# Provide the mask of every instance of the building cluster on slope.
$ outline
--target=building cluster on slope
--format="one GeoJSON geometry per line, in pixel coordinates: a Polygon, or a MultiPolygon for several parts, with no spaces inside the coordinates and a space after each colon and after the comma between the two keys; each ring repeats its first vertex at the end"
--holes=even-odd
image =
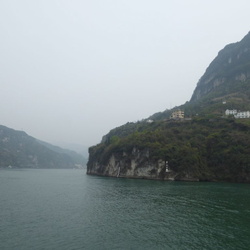
{"type": "Polygon", "coordinates": [[[176,110],[171,114],[170,119],[184,119],[184,111],[177,109],[179,110],[176,110]]]}
{"type": "MultiPolygon", "coordinates": [[[[232,109],[232,110],[227,109],[225,112],[225,115],[230,116],[228,115],[232,115],[237,119],[250,118],[250,111],[237,111],[236,109],[232,109]]],[[[170,119],[183,120],[183,119],[185,120],[188,118],[184,118],[184,111],[183,111],[179,109],[177,110],[176,110],[171,114],[170,119]]]]}
{"type": "MultiPolygon", "coordinates": [[[[227,109],[225,112],[226,117],[227,116],[231,115],[238,119],[246,118],[250,118],[250,111],[237,111],[236,109],[232,109],[232,110],[227,109]]],[[[192,120],[192,118],[185,118],[183,110],[178,109],[174,111],[173,111],[169,119],[167,119],[163,120],[166,121],[168,121],[170,119],[177,120],[185,121],[188,120],[192,120]]],[[[152,123],[155,121],[153,120],[149,119],[145,121],[148,123],[152,123]]]]}
{"type": "Polygon", "coordinates": [[[236,118],[250,118],[250,111],[238,111],[235,109],[231,110],[227,109],[225,112],[225,115],[230,116],[228,115],[232,115],[236,118]]]}

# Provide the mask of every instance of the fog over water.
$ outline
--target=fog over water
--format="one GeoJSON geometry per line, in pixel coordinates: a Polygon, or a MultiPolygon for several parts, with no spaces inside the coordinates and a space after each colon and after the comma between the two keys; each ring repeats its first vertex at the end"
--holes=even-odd
{"type": "Polygon", "coordinates": [[[41,1],[25,0],[2,0],[0,4],[0,110],[1,124],[18,130],[22,130],[39,139],[56,144],[65,143],[75,143],[89,146],[98,143],[109,130],[125,123],[140,120],[160,111],[182,104],[189,100],[199,79],[218,52],[227,44],[241,40],[249,31],[249,14],[250,2],[246,0],[232,1],[233,0],[208,1],[192,0],[188,1],[144,0],[97,0],[87,1],[45,0],[41,1]]]}

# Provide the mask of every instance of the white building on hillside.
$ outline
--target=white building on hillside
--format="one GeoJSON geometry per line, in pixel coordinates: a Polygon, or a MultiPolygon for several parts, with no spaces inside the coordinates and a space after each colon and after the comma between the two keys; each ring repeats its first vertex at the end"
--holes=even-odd
{"type": "Polygon", "coordinates": [[[250,118],[250,111],[238,111],[234,109],[235,110],[228,110],[228,108],[225,112],[225,115],[232,115],[236,118],[241,118],[239,119],[244,118],[250,118]]]}
{"type": "Polygon", "coordinates": [[[250,111],[241,111],[243,112],[238,112],[235,116],[234,114],[235,118],[250,118],[250,111]]]}
{"type": "Polygon", "coordinates": [[[232,110],[227,109],[225,112],[226,115],[236,115],[237,114],[237,110],[234,109],[232,110]]]}

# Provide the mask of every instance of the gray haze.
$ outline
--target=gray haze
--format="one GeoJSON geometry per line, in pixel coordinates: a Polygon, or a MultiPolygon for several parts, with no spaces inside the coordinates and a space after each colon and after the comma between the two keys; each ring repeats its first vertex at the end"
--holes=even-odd
{"type": "Polygon", "coordinates": [[[241,40],[249,31],[250,18],[249,14],[250,0],[212,0],[208,1],[196,0],[90,0],[43,0],[39,1],[29,0],[0,0],[0,124],[19,130],[22,130],[35,137],[53,143],[75,143],[88,146],[98,143],[109,130],[125,123],[140,120],[160,111],[182,104],[189,100],[198,81],[211,61],[226,44],[241,40]]]}

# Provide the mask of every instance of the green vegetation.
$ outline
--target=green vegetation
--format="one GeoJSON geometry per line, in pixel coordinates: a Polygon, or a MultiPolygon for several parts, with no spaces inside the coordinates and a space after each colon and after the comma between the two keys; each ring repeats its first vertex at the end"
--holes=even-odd
{"type": "Polygon", "coordinates": [[[112,154],[120,155],[121,159],[125,154],[128,159],[134,148],[150,153],[147,156],[150,161],[168,161],[170,169],[182,176],[191,176],[200,180],[219,181],[250,182],[250,119],[234,119],[234,117],[225,117],[225,109],[235,109],[243,111],[250,110],[250,33],[240,42],[228,45],[222,50],[209,66],[199,82],[190,101],[182,105],[171,110],[166,110],[153,115],[148,118],[155,121],[153,123],[149,123],[145,120],[135,123],[128,123],[112,130],[103,138],[102,143],[89,149],[90,155],[88,166],[89,170],[96,162],[101,166],[107,166],[109,160],[112,154]],[[186,120],[169,120],[171,113],[176,109],[182,109],[185,113],[186,120]]]}
{"type": "Polygon", "coordinates": [[[11,166],[17,168],[73,168],[76,164],[80,164],[80,157],[76,157],[76,155],[66,150],[60,149],[49,144],[41,142],[21,131],[17,131],[4,126],[0,126],[0,167],[2,168],[11,166]]]}
{"type": "Polygon", "coordinates": [[[103,164],[107,164],[107,162],[112,153],[131,152],[135,147],[141,150],[148,149],[150,158],[155,160],[162,159],[169,162],[170,169],[181,174],[185,174],[189,173],[193,176],[202,180],[215,180],[238,181],[250,181],[250,123],[244,120],[224,119],[210,120],[206,118],[196,118],[191,121],[163,121],[154,123],[150,126],[146,125],[144,130],[140,132],[137,131],[125,137],[115,137],[115,141],[111,140],[110,142],[102,143],[90,149],[92,159],[99,159],[103,164]]]}

